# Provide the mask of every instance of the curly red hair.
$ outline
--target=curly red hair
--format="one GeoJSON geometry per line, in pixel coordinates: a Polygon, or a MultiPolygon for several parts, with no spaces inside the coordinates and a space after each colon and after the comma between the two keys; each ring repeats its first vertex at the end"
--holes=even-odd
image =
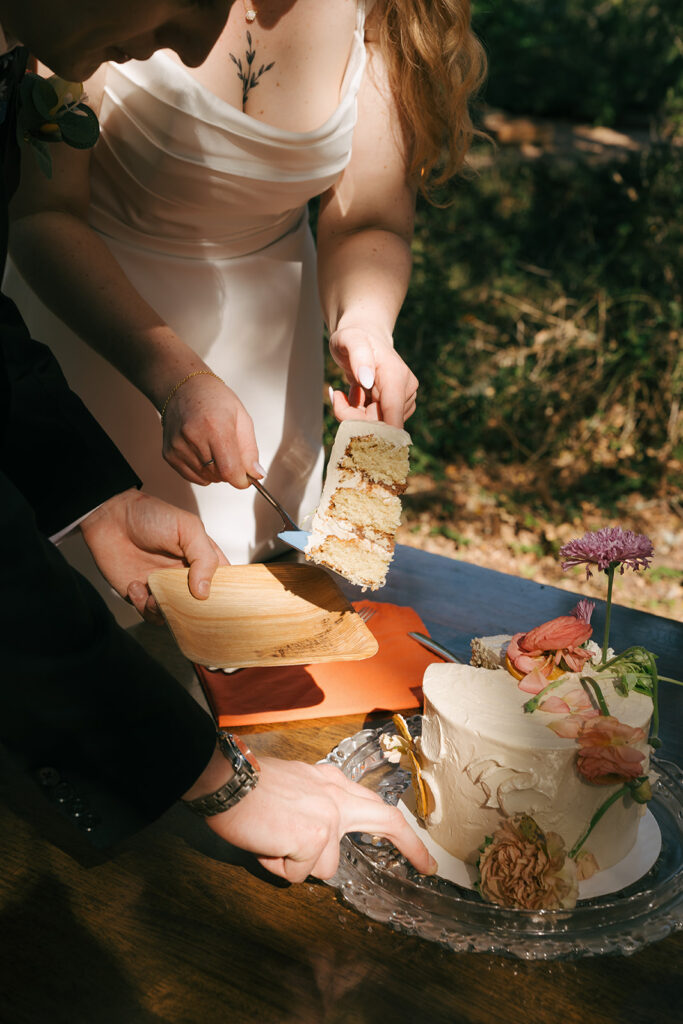
{"type": "Polygon", "coordinates": [[[483,47],[471,29],[470,0],[381,0],[378,4],[378,40],[387,66],[390,85],[396,101],[402,129],[408,144],[410,178],[427,197],[462,169],[474,136],[480,134],[473,125],[469,108],[470,100],[482,83],[486,72],[486,59],[483,47]]]}

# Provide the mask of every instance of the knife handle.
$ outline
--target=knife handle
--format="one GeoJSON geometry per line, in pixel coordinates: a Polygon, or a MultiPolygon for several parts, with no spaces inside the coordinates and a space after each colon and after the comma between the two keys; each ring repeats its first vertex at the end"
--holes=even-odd
{"type": "Polygon", "coordinates": [[[259,492],[273,507],[279,514],[286,529],[298,531],[299,527],[291,518],[277,501],[257,479],[248,474],[246,475],[251,485],[255,487],[259,492]]]}
{"type": "Polygon", "coordinates": [[[437,654],[445,660],[451,662],[463,664],[462,660],[455,655],[446,648],[431,638],[420,633],[414,632],[409,632],[408,636],[412,638],[429,650],[437,654]]]}

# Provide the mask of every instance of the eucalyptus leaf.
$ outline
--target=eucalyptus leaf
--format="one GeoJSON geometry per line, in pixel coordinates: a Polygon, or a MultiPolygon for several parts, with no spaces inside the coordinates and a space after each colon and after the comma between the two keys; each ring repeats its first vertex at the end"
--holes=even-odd
{"type": "Polygon", "coordinates": [[[94,145],[99,136],[99,122],[93,111],[84,103],[72,104],[70,97],[83,94],[79,83],[72,83],[56,80],[61,83],[56,88],[52,80],[46,80],[32,73],[27,73],[23,78],[19,88],[16,128],[18,145],[28,144],[32,146],[40,167],[49,179],[52,175],[51,157],[49,151],[49,145],[62,141],[76,149],[86,149],[94,145]]]}
{"type": "Polygon", "coordinates": [[[52,112],[58,101],[58,97],[56,91],[48,81],[37,76],[33,76],[31,95],[31,99],[36,111],[43,121],[49,121],[54,120],[55,116],[52,112]]]}
{"type": "Polygon", "coordinates": [[[75,108],[65,113],[59,120],[59,124],[64,141],[71,146],[78,149],[92,148],[99,136],[99,122],[94,112],[84,105],[79,105],[75,108]]]}

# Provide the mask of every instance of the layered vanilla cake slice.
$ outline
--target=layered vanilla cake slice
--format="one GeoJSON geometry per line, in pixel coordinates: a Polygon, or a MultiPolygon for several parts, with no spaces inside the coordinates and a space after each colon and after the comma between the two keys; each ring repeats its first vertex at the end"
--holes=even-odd
{"type": "Polygon", "coordinates": [[[406,488],[409,466],[410,435],[405,431],[380,422],[345,420],[339,426],[328,464],[321,500],[313,520],[311,537],[306,549],[306,559],[328,567],[355,584],[375,591],[384,585],[388,568],[392,559],[401,515],[401,496],[406,488]]]}

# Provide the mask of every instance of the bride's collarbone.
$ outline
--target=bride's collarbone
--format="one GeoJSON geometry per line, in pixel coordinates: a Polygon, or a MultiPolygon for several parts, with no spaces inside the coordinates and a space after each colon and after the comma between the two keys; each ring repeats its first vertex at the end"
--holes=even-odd
{"type": "Polygon", "coordinates": [[[263,28],[259,23],[236,19],[229,24],[205,63],[201,67],[187,70],[205,87],[226,103],[267,124],[289,131],[304,132],[314,130],[329,118],[339,103],[342,83],[353,40],[353,24],[340,24],[341,34],[331,31],[330,27],[315,19],[305,31],[301,26],[289,26],[282,21],[271,28],[263,28]]]}

